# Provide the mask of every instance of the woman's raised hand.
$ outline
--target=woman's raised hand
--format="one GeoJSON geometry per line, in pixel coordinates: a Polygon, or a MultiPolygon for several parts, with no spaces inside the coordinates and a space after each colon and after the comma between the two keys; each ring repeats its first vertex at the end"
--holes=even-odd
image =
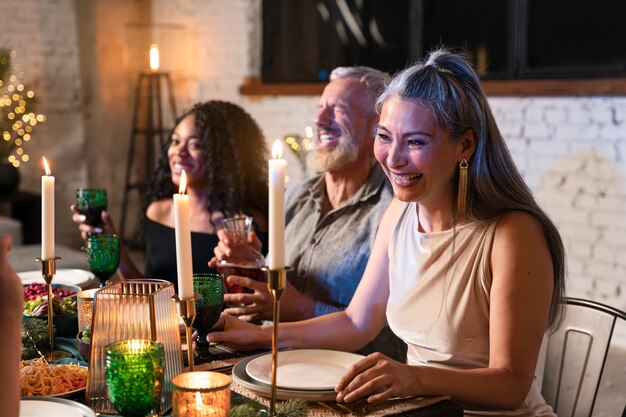
{"type": "Polygon", "coordinates": [[[100,227],[96,226],[92,226],[85,223],[86,217],[78,212],[77,204],[72,204],[70,208],[72,215],[72,219],[77,225],[83,239],[86,239],[88,233],[93,233],[98,234],[100,233],[115,234],[116,230],[113,222],[106,210],[102,211],[101,218],[104,226],[100,227]]]}

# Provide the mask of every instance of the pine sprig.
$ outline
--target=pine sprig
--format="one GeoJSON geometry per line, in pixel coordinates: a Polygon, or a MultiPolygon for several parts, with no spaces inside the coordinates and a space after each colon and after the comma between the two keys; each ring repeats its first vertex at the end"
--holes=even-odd
{"type": "MultiPolygon", "coordinates": [[[[299,399],[290,399],[277,406],[277,415],[280,417],[302,417],[306,416],[308,406],[305,400],[299,399]]],[[[247,403],[236,405],[231,408],[230,417],[265,417],[269,416],[269,411],[265,407],[258,403],[247,402],[247,403]]]]}

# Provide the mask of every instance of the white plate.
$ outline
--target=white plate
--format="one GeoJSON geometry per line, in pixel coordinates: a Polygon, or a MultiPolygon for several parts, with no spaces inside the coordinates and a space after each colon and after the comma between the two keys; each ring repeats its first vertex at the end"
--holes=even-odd
{"type": "MultiPolygon", "coordinates": [[[[276,385],[277,387],[300,390],[333,390],[350,366],[364,357],[358,354],[339,351],[327,350],[303,349],[278,352],[278,359],[276,385]]],[[[253,379],[266,384],[271,384],[272,357],[270,352],[250,361],[246,367],[247,374],[253,379]]]]}
{"type": "MultiPolygon", "coordinates": [[[[271,397],[271,386],[253,379],[247,374],[246,369],[247,364],[251,361],[267,354],[261,354],[244,359],[234,366],[232,372],[232,377],[234,382],[252,392],[262,396],[271,397]]],[[[277,387],[276,392],[276,398],[280,400],[285,400],[295,398],[302,399],[308,401],[330,401],[335,400],[337,393],[332,390],[296,390],[284,389],[277,387]]]]}
{"type": "Polygon", "coordinates": [[[20,417],[39,417],[43,416],[48,417],[95,417],[95,413],[86,406],[77,402],[65,399],[49,397],[39,397],[37,398],[23,398],[20,402],[20,417]]]}
{"type": "MultiPolygon", "coordinates": [[[[83,286],[96,279],[95,275],[89,271],[78,269],[57,269],[53,279],[53,283],[70,285],[83,286]]],[[[41,270],[21,272],[17,273],[22,283],[26,285],[34,282],[45,283],[42,276],[41,270]]]]}

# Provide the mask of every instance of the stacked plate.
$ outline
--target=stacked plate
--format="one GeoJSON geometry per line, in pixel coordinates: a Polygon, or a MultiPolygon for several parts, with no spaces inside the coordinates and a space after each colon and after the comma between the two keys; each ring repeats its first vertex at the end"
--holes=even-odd
{"type": "MultiPolygon", "coordinates": [[[[282,400],[294,398],[299,398],[309,401],[327,401],[334,400],[337,395],[334,388],[350,366],[362,359],[363,355],[345,352],[329,350],[291,350],[278,352],[277,380],[276,398],[282,400]]],[[[265,353],[244,359],[235,365],[232,372],[233,380],[245,388],[259,395],[266,396],[271,396],[271,378],[272,360],[271,353],[265,353]]]]}

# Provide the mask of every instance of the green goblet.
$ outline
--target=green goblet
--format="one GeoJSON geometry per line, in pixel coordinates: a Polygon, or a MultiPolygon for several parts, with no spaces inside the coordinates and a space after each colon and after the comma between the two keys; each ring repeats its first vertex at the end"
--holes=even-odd
{"type": "Polygon", "coordinates": [[[210,357],[209,348],[209,344],[206,338],[211,328],[218,320],[223,309],[224,295],[224,287],[222,277],[218,274],[210,274],[193,274],[193,281],[194,293],[198,294],[202,297],[196,301],[196,317],[194,321],[194,326],[198,332],[197,343],[197,348],[195,356],[197,363],[203,363],[210,357]]]}
{"type": "Polygon", "coordinates": [[[120,259],[120,246],[119,237],[113,234],[99,235],[92,234],[87,237],[85,250],[87,255],[87,259],[91,270],[100,280],[100,286],[103,287],[108,279],[116,272],[120,259]]]}
{"type": "Polygon", "coordinates": [[[80,188],[76,190],[76,206],[79,213],[85,216],[85,223],[91,226],[101,226],[103,222],[101,216],[103,210],[106,210],[108,202],[106,189],[100,188],[80,188]]]}
{"type": "Polygon", "coordinates": [[[162,389],[164,385],[164,351],[162,345],[157,341],[138,339],[132,339],[112,343],[107,346],[105,354],[105,374],[109,398],[119,413],[125,417],[144,417],[160,414],[162,389]]]}

